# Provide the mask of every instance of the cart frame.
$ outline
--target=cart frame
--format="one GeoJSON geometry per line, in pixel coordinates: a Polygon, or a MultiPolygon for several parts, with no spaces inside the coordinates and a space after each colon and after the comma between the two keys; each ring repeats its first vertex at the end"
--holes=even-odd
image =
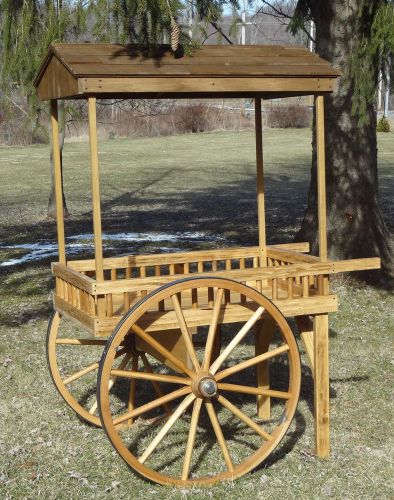
{"type": "MultiPolygon", "coordinates": [[[[286,47],[201,47],[201,57],[245,58],[250,64],[248,71],[235,67],[230,74],[224,66],[200,74],[198,57],[195,65],[186,58],[189,72],[166,72],[166,58],[170,57],[168,47],[161,47],[163,64],[143,71],[145,59],[136,47],[99,44],[52,45],[35,82],[40,98],[50,102],[54,162],[59,260],[51,266],[56,282],[54,309],[81,325],[96,337],[108,336],[133,303],[161,285],[189,276],[203,277],[213,273],[216,277],[229,278],[248,284],[271,299],[285,316],[294,316],[307,353],[314,380],[315,451],[318,457],[329,456],[329,337],[328,314],[337,310],[337,297],[329,291],[329,274],[380,268],[380,260],[376,257],[341,261],[329,261],[327,249],[324,106],[324,95],[333,91],[339,73],[327,63],[305,49],[286,47]],[[190,98],[201,97],[253,97],[255,105],[255,122],[258,224],[259,246],[156,255],[147,255],[103,258],[96,106],[96,99],[109,97],[161,98],[170,97],[190,98]],[[319,255],[310,256],[307,242],[271,246],[266,243],[261,99],[313,94],[315,100],[316,118],[318,215],[319,255]],[[58,99],[85,98],[88,103],[94,243],[95,260],[67,260],[63,211],[62,174],[59,142],[58,99]],[[117,52],[129,59],[135,70],[116,75],[108,62],[106,71],[100,58],[105,53],[111,53],[115,59],[117,52]],[[266,63],[268,67],[259,66],[258,57],[271,57],[271,53],[286,63],[266,63]],[[89,53],[95,62],[95,68],[78,69],[78,64],[87,66],[89,53]],[[71,62],[73,54],[86,56],[83,63],[71,62]]],[[[168,311],[150,330],[175,328],[174,311],[168,311]]],[[[260,415],[269,415],[269,398],[265,398],[260,409],[260,415]]],[[[268,384],[267,372],[263,369],[259,375],[261,385],[268,384]]],[[[236,319],[240,317],[235,303],[230,312],[236,319]]],[[[257,344],[256,350],[262,352],[267,346],[257,344]]]]}

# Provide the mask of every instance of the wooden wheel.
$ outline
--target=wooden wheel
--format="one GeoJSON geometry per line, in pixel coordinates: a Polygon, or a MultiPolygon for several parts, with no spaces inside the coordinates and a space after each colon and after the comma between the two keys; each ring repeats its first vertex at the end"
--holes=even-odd
{"type": "Polygon", "coordinates": [[[271,301],[252,288],[231,280],[219,278],[194,278],[176,281],[149,294],[138,303],[124,316],[107,343],[100,365],[98,379],[98,401],[102,425],[115,449],[127,463],[145,477],[162,484],[174,484],[181,487],[199,484],[212,484],[218,481],[239,477],[259,465],[276,447],[286,432],[295,413],[300,387],[300,363],[297,345],[286,320],[271,301]],[[150,357],[151,371],[119,369],[115,357],[121,346],[134,338],[141,340],[155,352],[160,352],[160,360],[150,357]],[[263,317],[275,321],[279,335],[273,342],[269,351],[255,356],[252,327],[263,317]],[[188,355],[186,359],[179,358],[155,340],[155,331],[164,324],[173,329],[176,323],[186,345],[188,355]],[[112,397],[108,389],[108,382],[113,375],[122,378],[135,388],[137,397],[132,406],[126,397],[121,405],[112,397]],[[272,361],[279,382],[271,381],[271,389],[256,388],[256,366],[268,360],[272,361]],[[138,416],[146,417],[165,403],[170,403],[174,410],[166,419],[152,425],[143,425],[138,416]],[[272,406],[270,420],[264,420],[256,414],[256,396],[270,396],[272,406]],[[153,380],[160,382],[165,392],[161,397],[155,397],[144,385],[153,380]],[[214,359],[213,354],[218,324],[221,324],[222,346],[214,359]],[[204,342],[193,343],[190,330],[198,325],[204,342]],[[123,425],[134,418],[134,425],[123,425]],[[204,346],[199,349],[194,344],[204,346]],[[166,307],[163,312],[163,300],[166,307]]]}
{"type": "MultiPolygon", "coordinates": [[[[84,331],[70,322],[64,321],[58,312],[54,312],[50,318],[47,333],[46,346],[47,360],[51,376],[55,386],[65,401],[79,416],[93,425],[102,427],[98,414],[96,394],[97,374],[100,358],[107,340],[88,337],[84,331]]],[[[124,354],[122,364],[124,368],[132,358],[132,354],[126,349],[116,355],[124,354]]],[[[112,378],[108,386],[112,389],[116,378],[112,378]]]]}

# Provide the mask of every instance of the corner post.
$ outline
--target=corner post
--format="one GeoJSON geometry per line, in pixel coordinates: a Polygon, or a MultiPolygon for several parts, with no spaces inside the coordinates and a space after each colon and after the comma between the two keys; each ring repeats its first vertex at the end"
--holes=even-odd
{"type": "Polygon", "coordinates": [[[52,99],[50,102],[50,111],[51,121],[52,137],[53,157],[54,167],[55,189],[56,210],[57,228],[58,249],[59,259],[59,264],[66,265],[65,241],[64,220],[63,194],[62,181],[62,171],[60,151],[59,138],[58,113],[58,103],[56,99],[52,99]]]}
{"type": "MultiPolygon", "coordinates": [[[[315,430],[315,449],[318,457],[325,458],[329,456],[330,449],[329,424],[329,335],[328,314],[319,314],[314,317],[313,328],[314,382],[314,408],[315,430]]],[[[316,98],[316,118],[317,170],[318,212],[319,257],[322,262],[327,261],[326,181],[324,115],[324,98],[319,94],[316,98]]],[[[319,292],[324,295],[328,295],[328,277],[319,276],[319,292]]]]}
{"type": "Polygon", "coordinates": [[[325,154],[325,141],[324,118],[324,99],[322,95],[316,96],[316,130],[317,136],[316,140],[317,148],[317,179],[318,201],[318,227],[319,249],[319,255],[320,261],[324,262],[327,261],[327,246],[326,195],[326,177],[325,154]]]}
{"type": "Polygon", "coordinates": [[[95,255],[96,277],[97,281],[104,281],[103,264],[102,235],[101,218],[100,193],[99,176],[98,150],[97,141],[96,99],[95,97],[88,97],[88,111],[89,133],[90,146],[91,166],[92,200],[93,206],[93,223],[94,237],[95,255]]]}
{"type": "Polygon", "coordinates": [[[259,263],[260,267],[267,267],[266,237],[265,216],[265,189],[264,182],[263,159],[262,125],[262,113],[261,98],[257,96],[254,100],[255,106],[255,128],[256,150],[257,187],[258,224],[259,240],[259,263]]]}

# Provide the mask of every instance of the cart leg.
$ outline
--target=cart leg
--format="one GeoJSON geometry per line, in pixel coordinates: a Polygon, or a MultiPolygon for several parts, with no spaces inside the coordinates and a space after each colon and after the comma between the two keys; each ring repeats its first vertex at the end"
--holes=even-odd
{"type": "Polygon", "coordinates": [[[328,314],[321,314],[314,317],[314,359],[315,363],[314,370],[314,408],[315,430],[315,451],[317,456],[321,458],[325,458],[329,456],[330,447],[329,440],[329,364],[328,341],[328,314]]]}
{"type": "MultiPolygon", "coordinates": [[[[255,329],[255,352],[256,356],[263,353],[267,352],[274,335],[276,323],[272,319],[268,318],[257,322],[255,329]]],[[[266,390],[270,388],[269,379],[269,360],[260,363],[256,366],[257,378],[257,388],[266,390]]],[[[258,417],[269,420],[271,416],[270,405],[270,397],[261,395],[257,397],[257,413],[258,417]]]]}

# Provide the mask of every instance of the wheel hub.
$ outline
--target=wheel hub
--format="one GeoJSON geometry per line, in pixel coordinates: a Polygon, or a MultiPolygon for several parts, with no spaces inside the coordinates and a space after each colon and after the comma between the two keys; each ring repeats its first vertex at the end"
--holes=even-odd
{"type": "Polygon", "coordinates": [[[199,391],[204,398],[210,398],[214,397],[217,393],[218,389],[216,381],[213,378],[209,377],[203,377],[200,381],[198,385],[199,391]]]}

